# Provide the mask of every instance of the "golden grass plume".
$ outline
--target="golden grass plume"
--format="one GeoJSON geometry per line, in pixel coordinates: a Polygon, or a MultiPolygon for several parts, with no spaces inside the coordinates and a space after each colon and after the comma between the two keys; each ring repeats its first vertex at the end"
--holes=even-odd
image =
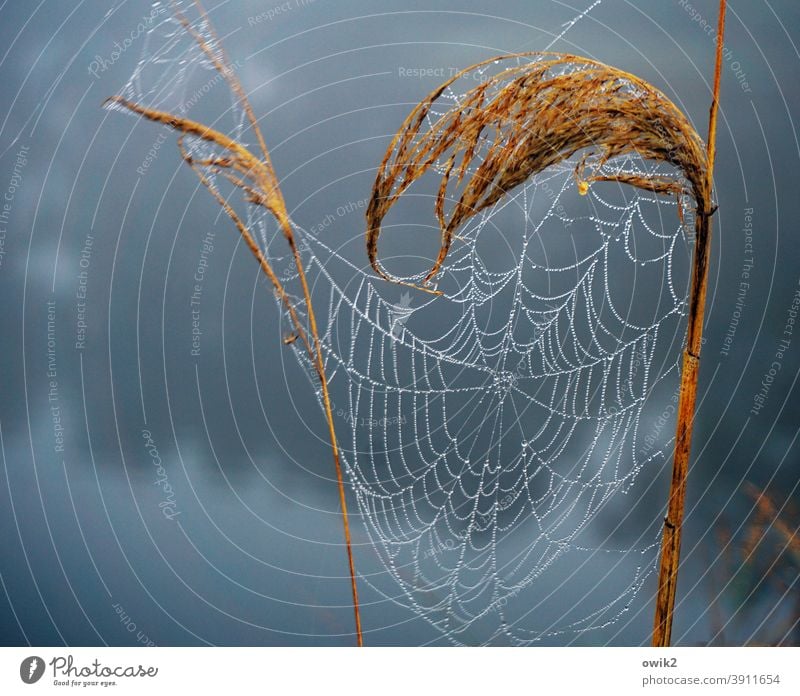
{"type": "Polygon", "coordinates": [[[662,92],[635,76],[593,60],[572,55],[552,53],[526,53],[489,59],[463,70],[431,92],[406,118],[380,165],[367,212],[366,246],[372,268],[387,280],[401,282],[385,270],[377,258],[382,220],[401,195],[433,166],[444,168],[434,209],[442,232],[438,258],[419,286],[423,289],[440,271],[457,229],[467,220],[492,205],[535,174],[583,152],[576,171],[580,193],[585,193],[592,181],[615,181],[658,193],[677,195],[688,193],[695,199],[698,211],[710,210],[706,152],[702,141],[681,111],[662,92]],[[439,98],[461,78],[501,61],[529,59],[488,77],[467,92],[441,116],[433,113],[434,105],[441,107],[439,98]],[[602,168],[610,159],[626,155],[674,166],[683,177],[629,172],[603,173],[602,168]],[[447,213],[447,200],[456,200],[447,213]],[[591,170],[586,169],[591,156],[591,170]]]}

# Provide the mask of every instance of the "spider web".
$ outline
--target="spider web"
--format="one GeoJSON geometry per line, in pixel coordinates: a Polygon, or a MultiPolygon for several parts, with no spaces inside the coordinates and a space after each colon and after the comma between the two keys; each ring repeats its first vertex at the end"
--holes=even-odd
{"type": "Polygon", "coordinates": [[[373,543],[401,589],[403,601],[457,643],[527,642],[609,626],[624,614],[654,568],[660,524],[641,530],[632,547],[617,548],[601,543],[592,523],[619,496],[631,496],[639,473],[647,466],[657,473],[673,440],[642,419],[649,403],[669,402],[678,380],[678,351],[684,312],[689,240],[682,226],[666,231],[653,223],[678,219],[674,201],[657,200],[655,196],[594,186],[584,200],[578,195],[573,163],[548,169],[461,231],[439,284],[441,297],[391,300],[383,282],[344,261],[320,239],[307,235],[306,267],[316,286],[329,288],[324,346],[338,432],[350,481],[373,543]],[[487,262],[487,253],[504,235],[492,223],[499,217],[523,219],[513,230],[514,261],[505,270],[487,262]],[[573,256],[556,264],[549,257],[567,247],[573,256]],[[571,580],[573,590],[557,590],[558,584],[571,580]],[[568,200],[585,210],[568,211],[568,200]]]}
{"type": "MultiPolygon", "coordinates": [[[[671,451],[671,429],[653,417],[674,399],[685,318],[692,225],[680,223],[679,201],[631,187],[602,181],[582,191],[574,174],[585,153],[540,172],[461,228],[438,278],[439,297],[387,283],[324,238],[294,226],[314,301],[344,467],[367,532],[393,583],[390,589],[372,576],[359,578],[387,598],[413,609],[455,644],[496,643],[527,644],[555,637],[562,642],[619,622],[655,568],[661,516],[630,514],[671,451]],[[653,473],[637,487],[644,468],[653,473]]],[[[149,33],[142,60],[122,94],[134,102],[161,109],[203,115],[204,99],[192,99],[205,82],[224,83],[209,58],[170,11],[149,33]]],[[[246,204],[246,221],[290,293],[302,322],[308,321],[298,279],[282,237],[264,208],[246,204]]],[[[427,117],[429,123],[458,104],[470,86],[524,59],[512,58],[468,74],[445,90],[427,117]]],[[[241,104],[234,98],[223,118],[204,121],[246,145],[248,127],[241,104]]],[[[633,156],[604,162],[599,174],[663,174],[663,169],[633,156]]],[[[220,42],[190,3],[178,2],[193,29],[222,57],[220,42]]],[[[215,144],[187,137],[187,149],[198,159],[219,155],[215,144]]],[[[398,260],[398,275],[412,284],[425,276],[411,258],[398,260]]],[[[318,379],[307,354],[297,342],[291,346],[321,400],[318,379]]],[[[435,184],[422,180],[417,194],[435,199],[435,184]]],[[[210,168],[206,172],[214,188],[220,184],[210,168]]]]}

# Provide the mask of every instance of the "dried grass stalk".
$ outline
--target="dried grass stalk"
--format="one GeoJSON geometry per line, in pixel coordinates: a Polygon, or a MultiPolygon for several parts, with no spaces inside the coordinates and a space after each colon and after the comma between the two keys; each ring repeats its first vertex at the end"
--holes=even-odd
{"type": "Polygon", "coordinates": [[[779,510],[773,499],[765,491],[761,490],[753,484],[748,482],[743,487],[746,494],[754,501],[756,508],[756,515],[751,523],[750,532],[745,539],[743,546],[743,553],[750,556],[764,537],[769,528],[774,529],[783,539],[784,545],[781,551],[788,549],[799,562],[800,560],[800,526],[793,527],[781,516],[784,506],[779,510]]]}
{"type": "MultiPolygon", "coordinates": [[[[714,211],[709,200],[705,206],[698,205],[695,228],[696,234],[691,283],[689,295],[687,335],[682,366],[671,486],[663,532],[652,641],[654,647],[670,647],[679,566],[681,541],[691,444],[694,420],[707,282],[711,235],[711,216],[714,211]]],[[[705,173],[705,189],[711,196],[716,147],[716,134],[726,10],[726,0],[720,0],[719,8],[714,81],[710,111],[707,147],[707,167],[705,173]]]]}
{"type": "Polygon", "coordinates": [[[233,139],[198,122],[144,106],[118,96],[108,98],[104,105],[120,107],[145,118],[168,126],[180,133],[178,144],[181,155],[233,222],[286,309],[293,327],[292,342],[299,338],[306,350],[319,380],[334,461],[349,569],[357,644],[363,645],[359,605],[343,477],[322,351],[310,292],[285,203],[264,139],[251,106],[206,13],[199,0],[194,0],[194,4],[214,42],[213,46],[197,31],[173,0],[170,4],[174,15],[224,79],[238,100],[255,135],[261,152],[259,157],[233,139]],[[207,172],[223,177],[240,190],[248,202],[264,207],[272,214],[289,246],[301,285],[308,318],[308,328],[301,322],[291,297],[244,222],[216,186],[207,172]],[[184,144],[187,136],[204,140],[220,148],[224,154],[202,159],[195,158],[184,144]]]}
{"type": "Polygon", "coordinates": [[[535,174],[583,152],[576,171],[580,191],[585,194],[592,181],[615,181],[658,193],[677,195],[687,192],[695,199],[698,211],[710,211],[711,193],[707,176],[707,159],[703,143],[684,115],[663,93],[631,74],[583,57],[551,53],[531,53],[493,58],[465,69],[436,89],[409,114],[392,143],[378,171],[367,213],[367,251],[373,269],[387,280],[402,282],[388,273],[378,261],[378,243],[383,219],[402,194],[433,166],[444,167],[435,208],[441,231],[441,246],[436,260],[419,287],[424,290],[441,268],[457,230],[467,220],[493,204],[535,174]],[[504,69],[467,92],[452,109],[435,119],[431,109],[443,93],[461,77],[499,61],[527,57],[533,62],[504,69]],[[612,158],[631,154],[648,161],[673,165],[685,178],[620,172],[603,173],[602,168],[612,158]],[[455,200],[448,214],[446,210],[448,200],[455,200]],[[593,160],[587,172],[587,160],[593,160]]]}

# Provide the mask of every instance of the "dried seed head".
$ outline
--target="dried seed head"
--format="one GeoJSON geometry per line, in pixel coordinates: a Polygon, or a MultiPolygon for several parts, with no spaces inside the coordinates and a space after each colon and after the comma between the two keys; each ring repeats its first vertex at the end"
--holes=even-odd
{"type": "Polygon", "coordinates": [[[409,114],[380,164],[367,213],[366,247],[373,270],[389,281],[402,282],[384,270],[377,259],[377,244],[383,217],[410,185],[434,166],[443,175],[434,207],[442,233],[439,256],[421,284],[421,290],[439,272],[457,229],[468,219],[500,200],[504,195],[539,172],[584,151],[575,171],[579,193],[585,196],[592,181],[615,181],[663,194],[692,195],[699,211],[710,211],[710,193],[705,175],[707,160],[703,142],[679,109],[660,91],[632,75],[589,59],[566,54],[532,53],[495,57],[462,71],[435,90],[409,114]],[[514,62],[512,66],[486,79],[458,99],[456,105],[437,117],[432,107],[457,80],[497,62],[514,62]],[[678,177],[602,169],[610,159],[630,154],[652,162],[669,164],[679,171],[678,177]],[[446,200],[455,201],[446,213],[446,200]]]}

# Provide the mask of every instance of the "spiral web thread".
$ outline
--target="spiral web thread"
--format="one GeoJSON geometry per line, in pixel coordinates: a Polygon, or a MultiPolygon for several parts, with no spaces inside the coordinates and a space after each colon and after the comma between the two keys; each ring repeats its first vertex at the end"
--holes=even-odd
{"type": "MultiPolygon", "coordinates": [[[[516,265],[503,272],[491,272],[475,249],[497,210],[490,209],[461,234],[445,272],[459,289],[436,299],[387,301],[383,282],[345,263],[321,240],[307,234],[306,265],[317,286],[328,287],[328,327],[323,340],[346,467],[370,536],[402,592],[400,599],[457,642],[490,642],[504,635],[517,644],[607,626],[622,616],[654,567],[658,526],[640,534],[636,548],[598,548],[589,526],[595,516],[616,495],[631,492],[642,468],[660,465],[673,439],[655,436],[641,425],[648,398],[678,381],[674,347],[685,308],[685,280],[675,287],[672,264],[685,262],[687,240],[680,225],[667,234],[649,225],[656,207],[667,205],[666,219],[675,220],[674,202],[634,193],[626,205],[611,204],[592,189],[587,197],[592,213],[574,218],[558,214],[562,198],[578,197],[572,167],[557,167],[537,176],[504,204],[518,206],[526,222],[516,265]],[[615,557],[605,578],[617,588],[614,598],[576,618],[562,608],[542,624],[532,608],[546,593],[536,593],[536,581],[549,572],[570,576],[597,562],[600,553],[615,557]],[[619,250],[632,270],[651,266],[665,282],[657,315],[648,323],[631,321],[611,300],[609,269],[621,275],[619,250]],[[596,248],[558,267],[544,265],[529,251],[550,224],[596,236],[596,248]],[[643,234],[650,235],[659,253],[636,255],[643,234]],[[450,303],[451,320],[431,320],[437,303],[450,303]],[[502,326],[486,326],[486,309],[506,316],[502,326]],[[535,222],[530,214],[542,196],[547,200],[546,212],[535,222]],[[631,558],[636,569],[620,586],[617,574],[630,572],[631,558]],[[431,336],[431,326],[446,327],[431,336]],[[349,278],[345,288],[336,279],[349,278]]],[[[555,601],[572,602],[571,597],[555,595],[555,601]]]]}
{"type": "MultiPolygon", "coordinates": [[[[680,224],[676,199],[618,184],[594,184],[587,192],[575,174],[583,153],[534,176],[460,229],[439,279],[438,298],[390,285],[316,236],[294,226],[314,299],[323,347],[344,466],[369,536],[399,593],[372,577],[360,577],[388,599],[415,610],[454,644],[497,643],[527,644],[558,636],[560,641],[614,624],[623,616],[655,567],[660,517],[628,538],[631,544],[611,547],[591,524],[607,509],[619,509],[618,496],[635,497],[638,476],[645,467],[657,471],[673,444],[669,428],[653,427],[651,414],[678,381],[678,349],[685,310],[692,223],[680,224]],[[508,253],[497,259],[498,240],[508,253]]],[[[201,111],[203,84],[221,82],[209,59],[170,12],[150,32],[142,60],[123,94],[131,100],[162,110],[201,111]]],[[[245,221],[291,294],[297,279],[283,240],[263,207],[247,203],[245,221]]],[[[431,122],[458,103],[465,92],[498,66],[487,65],[449,87],[426,118],[431,122]]],[[[594,174],[664,175],[650,162],[628,156],[597,165],[594,174]]],[[[206,122],[246,145],[247,124],[238,99],[223,118],[206,122]]],[[[221,156],[215,144],[187,136],[185,145],[196,161],[221,156]]],[[[191,25],[215,50],[219,43],[203,17],[192,16],[191,25]]],[[[288,341],[315,388],[318,379],[303,347],[288,341]]],[[[291,296],[300,318],[306,317],[300,290],[291,296]]],[[[219,185],[213,168],[205,169],[212,186],[219,185]]],[[[425,273],[410,273],[404,280],[417,283],[425,273]]],[[[193,3],[177,3],[189,16],[193,3]]]]}

